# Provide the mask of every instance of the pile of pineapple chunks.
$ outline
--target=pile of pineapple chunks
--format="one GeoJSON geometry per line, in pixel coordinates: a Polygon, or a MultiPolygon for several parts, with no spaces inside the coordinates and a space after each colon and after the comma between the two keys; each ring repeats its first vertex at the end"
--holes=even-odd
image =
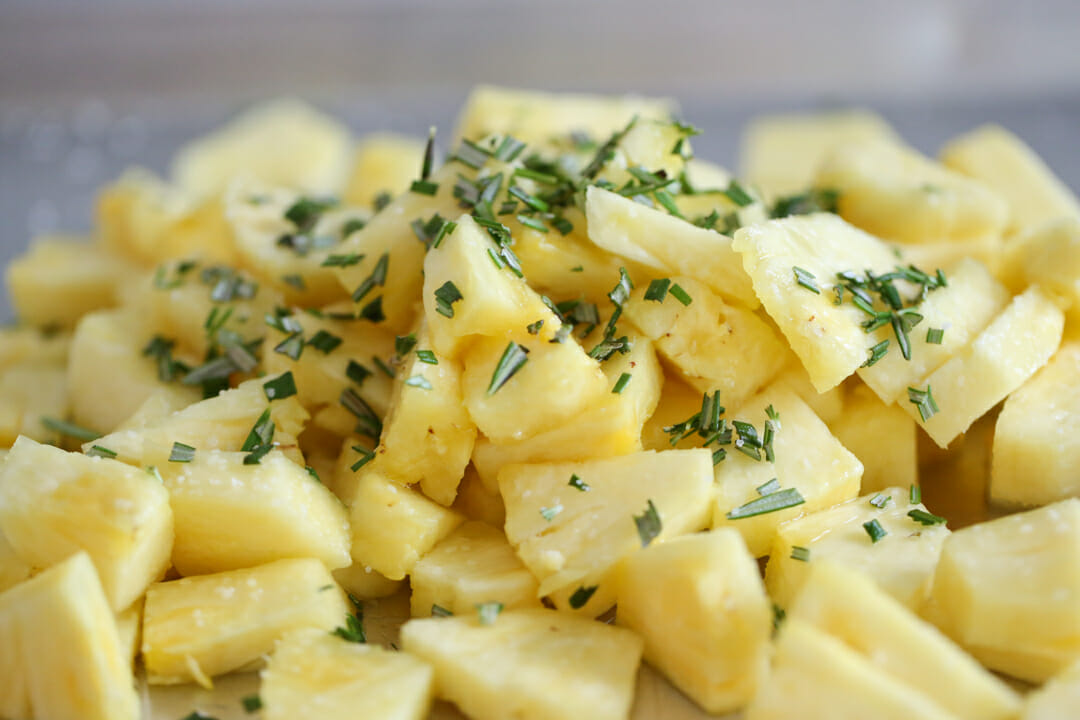
{"type": "Polygon", "coordinates": [[[6,270],[18,322],[0,338],[0,620],[0,718],[54,720],[136,719],[144,712],[135,685],[212,684],[224,674],[261,669],[259,694],[245,704],[266,718],[427,718],[437,698],[476,720],[662,717],[666,705],[635,691],[642,659],[705,712],[751,718],[1062,718],[1080,715],[1080,349],[1080,204],[1027,146],[1001,127],[983,127],[951,141],[934,161],[905,145],[884,121],[867,111],[760,118],[746,132],[740,178],[692,155],[693,127],[673,121],[669,101],[542,94],[483,87],[471,94],[452,137],[352,136],[340,123],[294,100],[265,105],[180,150],[168,180],[134,169],[100,191],[93,238],[41,237],[6,270]],[[412,614],[387,646],[364,642],[364,604],[404,594],[412,614]]]}

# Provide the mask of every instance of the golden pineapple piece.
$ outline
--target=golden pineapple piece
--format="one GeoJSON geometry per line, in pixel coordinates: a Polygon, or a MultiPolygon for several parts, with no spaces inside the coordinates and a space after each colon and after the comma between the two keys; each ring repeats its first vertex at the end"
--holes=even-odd
{"type": "Polygon", "coordinates": [[[1080,218],[1066,217],[1036,227],[1012,240],[1006,253],[1006,263],[1011,268],[1016,268],[1012,281],[1018,290],[1030,284],[1039,284],[1058,301],[1061,306],[1070,309],[1070,319],[1075,320],[1080,310],[1080,218]]]}
{"type": "MultiPolygon", "coordinates": [[[[726,447],[726,457],[715,466],[716,489],[712,521],[712,527],[731,526],[742,534],[751,553],[757,558],[768,554],[779,528],[785,521],[832,506],[855,497],[859,489],[862,465],[829,431],[824,424],[802,400],[785,388],[771,388],[749,400],[736,412],[729,412],[726,417],[762,428],[769,419],[767,407],[772,409],[779,419],[770,421],[778,424],[772,443],[775,461],[770,463],[762,451],[760,461],[738,450],[734,443],[726,447]],[[786,493],[778,509],[760,508],[752,504],[774,492],[786,493]]],[[[758,440],[764,440],[764,430],[758,440]]]]}
{"type": "Polygon", "coordinates": [[[467,469],[460,485],[453,509],[459,512],[469,519],[486,523],[494,527],[503,527],[505,520],[505,507],[501,497],[498,493],[497,474],[490,489],[486,482],[482,480],[475,467],[471,464],[467,469]]]}
{"type": "Polygon", "coordinates": [[[357,563],[353,563],[347,567],[334,570],[333,575],[335,580],[347,593],[360,600],[378,599],[392,595],[398,591],[404,584],[402,580],[391,580],[375,570],[357,563]]]}
{"type": "Polygon", "coordinates": [[[675,445],[670,444],[672,436],[663,430],[684,421],[700,410],[702,402],[702,393],[688,384],[676,374],[670,373],[664,378],[661,395],[655,409],[643,426],[641,436],[642,446],[647,450],[667,450],[673,448],[688,449],[701,446],[701,438],[695,434],[680,440],[675,445]]]}
{"type": "Polygon", "coordinates": [[[1062,336],[1064,320],[1061,310],[1036,286],[1018,296],[976,337],[969,346],[928,376],[914,389],[931,392],[938,411],[929,414],[927,420],[919,416],[923,409],[913,401],[899,403],[940,447],[945,447],[977,419],[1019,387],[1047,362],[1057,349],[1062,336]]]}
{"type": "Polygon", "coordinates": [[[484,523],[472,521],[463,524],[436,545],[414,565],[410,574],[411,594],[410,608],[412,617],[428,617],[435,605],[456,615],[474,613],[477,605],[498,601],[505,609],[539,607],[537,581],[516,555],[501,531],[484,523]]]}
{"type": "Polygon", "coordinates": [[[738,257],[731,247],[731,239],[717,232],[698,227],[663,210],[654,209],[598,187],[590,187],[587,192],[586,207],[589,237],[599,247],[649,268],[655,272],[694,278],[725,299],[753,309],[760,304],[738,257]]]}
{"type": "Polygon", "coordinates": [[[61,365],[25,362],[0,370],[0,446],[9,447],[20,435],[44,442],[54,438],[56,434],[42,423],[44,417],[62,419],[68,415],[69,403],[67,388],[67,370],[61,365]]]}
{"type": "Polygon", "coordinates": [[[866,575],[812,555],[811,570],[794,603],[788,607],[787,618],[805,622],[841,641],[878,669],[913,687],[958,717],[976,717],[991,720],[1007,720],[1016,716],[1020,707],[1020,697],[1010,687],[986,670],[936,629],[905,608],[866,575]]]}
{"type": "Polygon", "coordinates": [[[1,531],[0,534],[0,593],[20,583],[31,576],[32,567],[19,556],[1,531]]]}
{"type": "Polygon", "coordinates": [[[643,643],[637,635],[628,630],[546,609],[503,611],[489,624],[484,624],[476,612],[449,618],[412,619],[401,627],[402,648],[435,666],[436,696],[454,703],[474,720],[501,720],[510,716],[522,720],[623,720],[629,716],[643,643]]]}
{"type": "Polygon", "coordinates": [[[863,465],[860,492],[864,494],[895,486],[906,487],[918,484],[917,429],[914,420],[896,405],[884,404],[870,388],[859,383],[846,395],[842,412],[829,423],[830,430],[841,444],[856,456],[863,465]]]}
{"type": "Polygon", "coordinates": [[[346,508],[331,492],[305,470],[278,451],[271,451],[254,464],[247,464],[248,453],[197,449],[190,462],[167,462],[159,468],[169,493],[175,519],[175,539],[172,552],[173,565],[182,576],[199,575],[250,567],[285,558],[319,558],[330,570],[350,565],[350,532],[346,508]]]}
{"type": "Polygon", "coordinates": [[[1039,688],[1026,696],[1021,720],[1070,720],[1075,716],[1076,708],[1080,706],[1080,658],[1067,668],[1053,677],[1039,688]]]}
{"type": "Polygon", "coordinates": [[[539,596],[550,596],[557,607],[596,617],[614,604],[616,587],[610,576],[618,561],[654,541],[661,541],[706,527],[713,481],[710,452],[701,449],[641,452],[614,458],[579,462],[505,466],[497,478],[507,515],[505,527],[507,538],[529,570],[540,580],[539,596]]]}
{"type": "Polygon", "coordinates": [[[267,720],[290,720],[300,717],[316,717],[328,720],[346,720],[359,717],[384,718],[388,720],[424,720],[428,717],[433,695],[433,669],[427,663],[406,652],[393,651],[374,645],[348,642],[316,629],[294,631],[281,639],[261,675],[262,719],[267,720]]]}
{"type": "Polygon", "coordinates": [[[0,595],[0,716],[11,718],[110,720],[135,720],[141,716],[130,664],[121,647],[115,620],[90,558],[86,553],[79,552],[0,595]]]}
{"type": "Polygon", "coordinates": [[[679,286],[691,299],[687,306],[670,292],[660,301],[645,299],[648,286],[635,289],[625,307],[626,316],[654,343],[657,350],[680,374],[686,381],[702,392],[720,391],[725,404],[736,405],[766,384],[782,368],[786,358],[780,339],[762,319],[744,308],[727,304],[702,283],[687,277],[673,277],[671,287],[679,286]]]}
{"type": "MultiPolygon", "coordinates": [[[[686,161],[684,155],[693,156],[690,141],[682,127],[668,118],[643,118],[639,116],[630,126],[626,125],[616,130],[625,131],[613,151],[613,155],[600,171],[598,176],[621,186],[634,177],[628,171],[632,168],[639,168],[666,178],[679,178],[684,169],[686,161]],[[681,152],[672,152],[678,144],[681,152]]],[[[566,132],[564,128],[562,141],[566,139],[566,132]]],[[[597,140],[605,141],[609,137],[601,137],[597,140]]]]}
{"type": "Polygon", "coordinates": [[[885,337],[884,332],[868,333],[860,326],[867,316],[849,301],[835,305],[831,289],[840,271],[885,273],[894,270],[896,258],[886,244],[833,215],[824,213],[775,220],[740,229],[735,235],[733,246],[742,256],[744,266],[764,307],[805,367],[815,388],[822,393],[840,383],[868,360],[871,348],[885,337]],[[798,283],[796,269],[807,274],[818,289],[816,293],[798,283]]]}
{"type": "Polygon", "coordinates": [[[67,381],[73,420],[80,425],[105,433],[110,432],[139,408],[148,397],[159,391],[165,392],[177,398],[177,404],[186,405],[201,399],[197,388],[160,381],[154,361],[141,353],[145,344],[142,324],[131,309],[98,311],[84,316],[76,328],[71,345],[67,381]]]}
{"type": "Polygon", "coordinates": [[[152,474],[110,459],[71,453],[21,437],[0,467],[0,529],[19,557],[36,569],[50,567],[83,549],[93,560],[112,609],[125,609],[167,570],[173,539],[173,519],[168,492],[152,474]]]}
{"type": "Polygon", "coordinates": [[[141,651],[149,684],[175,684],[194,681],[208,688],[212,677],[250,666],[272,650],[276,640],[295,629],[311,627],[328,633],[344,623],[348,610],[344,596],[323,564],[315,559],[282,560],[252,568],[158,583],[147,590],[141,651]]]}
{"type": "Polygon", "coordinates": [[[144,598],[140,598],[127,608],[116,615],[116,623],[122,657],[127,661],[129,667],[133,667],[139,650],[144,603],[144,598]]]}
{"type": "Polygon", "coordinates": [[[0,327],[0,370],[28,361],[33,363],[65,366],[67,362],[71,335],[65,332],[44,332],[36,328],[16,326],[0,327]]]}
{"type": "Polygon", "coordinates": [[[880,720],[957,720],[959,716],[954,715],[933,701],[916,687],[907,684],[879,668],[841,642],[797,617],[783,621],[775,647],[772,671],[745,712],[745,720],[788,720],[796,717],[802,720],[863,720],[870,717],[880,720]]]}
{"type": "Polygon", "coordinates": [[[1039,684],[1069,666],[1080,653],[1080,519],[1080,499],[1070,499],[1042,508],[996,519],[956,531],[945,541],[933,581],[931,618],[940,628],[989,668],[1039,684]]]}
{"type": "Polygon", "coordinates": [[[967,260],[976,260],[984,266],[998,279],[1004,281],[1015,273],[1005,256],[1008,245],[1002,237],[995,234],[962,241],[909,244],[892,243],[893,248],[899,255],[901,263],[905,265],[914,265],[919,268],[941,269],[948,273],[953,272],[957,265],[967,260]]]}
{"type": "Polygon", "coordinates": [[[728,528],[685,536],[651,546],[626,558],[618,572],[618,623],[636,631],[645,639],[645,659],[708,712],[716,714],[737,710],[749,701],[767,670],[772,611],[759,574],[757,564],[738,532],[728,528]]]}
{"type": "Polygon", "coordinates": [[[363,207],[372,207],[379,193],[387,193],[393,198],[408,191],[412,182],[420,177],[426,144],[417,138],[393,133],[371,133],[359,139],[348,179],[342,192],[342,200],[351,205],[363,207]]]}
{"type": "Polygon", "coordinates": [[[434,502],[412,488],[404,487],[373,470],[365,469],[360,475],[351,506],[352,556],[356,564],[374,569],[392,580],[399,580],[411,572],[417,561],[464,520],[461,515],[434,502]]]}
{"type": "Polygon", "coordinates": [[[1003,197],[1008,203],[1010,211],[1009,231],[1018,232],[1067,216],[1080,218],[1080,206],[1075,195],[1050,169],[1036,153],[1014,134],[997,125],[985,125],[951,140],[941,151],[941,160],[945,166],[980,181],[1003,197]]]}
{"type": "Polygon", "coordinates": [[[140,430],[160,421],[167,417],[184,409],[187,405],[181,403],[179,398],[175,395],[162,390],[151,395],[139,406],[137,410],[113,430],[113,435],[125,431],[140,430]]]}
{"type": "Polygon", "coordinates": [[[981,522],[1001,514],[999,510],[989,504],[992,450],[997,413],[992,410],[974,423],[944,450],[924,433],[919,433],[917,440],[920,460],[919,475],[921,498],[931,512],[947,518],[950,528],[954,530],[981,522]]]}
{"type": "Polygon", "coordinates": [[[838,191],[839,214],[847,221],[862,229],[885,239],[909,243],[960,241],[1002,234],[1009,220],[1009,208],[1004,199],[986,185],[940,165],[898,142],[871,140],[847,143],[834,149],[818,168],[814,182],[817,187],[838,191]]]}
{"type": "Polygon", "coordinates": [[[340,190],[346,172],[351,140],[349,130],[338,121],[299,100],[285,98],[272,101],[250,108],[220,128],[189,143],[180,149],[173,159],[172,172],[177,184],[192,194],[206,196],[219,195],[236,175],[249,175],[265,183],[285,186],[312,193],[331,194],[340,190]]]}
{"type": "Polygon", "coordinates": [[[783,371],[775,378],[775,383],[784,385],[802,399],[814,412],[821,420],[831,427],[833,423],[839,419],[844,411],[847,393],[845,384],[838,385],[824,392],[819,393],[810,381],[808,373],[797,357],[792,354],[791,360],[783,371]]]}

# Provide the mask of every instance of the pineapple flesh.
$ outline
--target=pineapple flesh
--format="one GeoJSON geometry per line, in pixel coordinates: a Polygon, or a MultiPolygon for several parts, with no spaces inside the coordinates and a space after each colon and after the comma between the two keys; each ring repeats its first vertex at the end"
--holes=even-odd
{"type": "Polygon", "coordinates": [[[843,410],[828,424],[830,430],[841,444],[855,455],[863,465],[860,492],[865,493],[882,490],[891,486],[909,487],[918,483],[917,426],[913,419],[894,404],[885,404],[866,385],[856,385],[843,399],[843,410]]]}
{"type": "Polygon", "coordinates": [[[1070,720],[1075,717],[1076,708],[1080,707],[1080,658],[1071,665],[1053,677],[1039,688],[1026,697],[1021,720],[1070,720]]]}
{"type": "Polygon", "coordinates": [[[343,201],[354,206],[371,207],[379,193],[387,192],[392,197],[405,193],[416,178],[416,169],[422,167],[425,145],[418,138],[392,133],[371,133],[359,140],[349,177],[342,192],[343,201]]]}

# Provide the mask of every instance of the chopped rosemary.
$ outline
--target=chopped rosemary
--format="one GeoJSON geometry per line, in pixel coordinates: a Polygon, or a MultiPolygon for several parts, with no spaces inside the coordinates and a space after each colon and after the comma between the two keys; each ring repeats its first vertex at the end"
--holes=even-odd
{"type": "Polygon", "coordinates": [[[570,479],[568,485],[582,492],[586,492],[591,489],[589,485],[583,481],[581,477],[576,474],[572,474],[570,479]]]}
{"type": "Polygon", "coordinates": [[[382,431],[382,422],[372,408],[351,388],[345,388],[339,398],[340,404],[344,407],[358,419],[358,424],[356,428],[357,433],[371,438],[377,441],[382,431]]]}
{"type": "Polygon", "coordinates": [[[171,451],[169,458],[169,462],[187,463],[192,461],[195,455],[196,449],[192,446],[179,442],[174,442],[171,451]]]}
{"type": "Polygon", "coordinates": [[[930,385],[929,384],[925,390],[909,387],[908,392],[909,401],[917,407],[921,418],[925,422],[936,414],[940,409],[933,397],[930,385]]]}
{"type": "Polygon", "coordinates": [[[539,510],[540,514],[546,521],[551,522],[558,514],[562,512],[563,508],[562,504],[556,504],[549,507],[543,507],[539,510]]]}
{"type": "Polygon", "coordinates": [[[117,452],[100,445],[94,445],[84,453],[91,457],[100,457],[112,459],[117,457],[118,453],[117,452]]]}
{"type": "Polygon", "coordinates": [[[452,281],[447,281],[434,292],[436,303],[436,312],[448,318],[453,318],[454,314],[453,303],[464,299],[464,297],[452,281]]]}
{"type": "Polygon", "coordinates": [[[765,483],[757,487],[756,490],[759,496],[765,496],[779,491],[781,488],[778,478],[774,477],[765,483]]]}
{"type": "Polygon", "coordinates": [[[350,469],[353,473],[357,471],[373,459],[374,459],[375,453],[371,450],[360,445],[354,445],[350,447],[360,455],[360,458],[350,466],[350,469]]]}
{"type": "Polygon", "coordinates": [[[297,391],[293,375],[291,371],[287,371],[276,378],[275,378],[263,384],[264,392],[269,401],[284,399],[296,395],[297,391]]]}
{"type": "Polygon", "coordinates": [[[411,387],[415,387],[424,390],[431,390],[433,387],[430,382],[423,375],[414,375],[405,380],[404,385],[411,387]]]}
{"type": "Polygon", "coordinates": [[[350,359],[346,368],[346,377],[359,386],[362,385],[365,380],[373,374],[369,369],[354,360],[350,359]]]}
{"type": "Polygon", "coordinates": [[[692,298],[679,284],[672,284],[669,291],[672,296],[684,306],[689,306],[692,302],[692,298]]]}
{"type": "Polygon", "coordinates": [[[943,343],[944,329],[940,328],[928,328],[926,339],[927,344],[935,344],[939,345],[943,343]]]}
{"type": "Polygon", "coordinates": [[[341,338],[325,330],[321,329],[305,343],[315,348],[325,354],[329,354],[343,342],[341,338]]]}
{"type": "Polygon", "coordinates": [[[809,548],[798,546],[793,546],[790,555],[791,559],[806,562],[810,561],[810,552],[809,548]]]}
{"type": "Polygon", "coordinates": [[[662,531],[662,523],[661,518],[653,501],[649,499],[645,510],[640,516],[634,515],[633,519],[643,548],[648,546],[662,531]]]}
{"type": "Polygon", "coordinates": [[[644,295],[645,300],[657,302],[663,302],[667,295],[671,284],[671,279],[661,278],[652,280],[644,295]]]}
{"type": "Polygon", "coordinates": [[[432,604],[431,611],[431,617],[450,617],[454,614],[449,610],[437,604],[432,604]]]}
{"type": "Polygon", "coordinates": [[[499,602],[488,602],[475,605],[478,615],[479,623],[484,626],[489,626],[494,624],[498,616],[502,611],[504,607],[503,603],[499,602]]]}
{"type": "Polygon", "coordinates": [[[906,515],[915,521],[925,526],[930,526],[940,524],[944,524],[947,522],[946,518],[930,513],[921,509],[916,508],[909,511],[906,515]]]}
{"type": "Polygon", "coordinates": [[[612,389],[612,394],[621,394],[632,379],[632,374],[623,372],[614,385],[612,389]]]}
{"type": "Polygon", "coordinates": [[[358,303],[364,299],[376,286],[380,287],[385,286],[388,271],[389,259],[389,253],[383,253],[377,262],[371,273],[357,288],[351,295],[353,302],[358,303]]]}
{"type": "Polygon", "coordinates": [[[791,508],[805,503],[805,499],[796,488],[787,488],[755,499],[726,513],[727,519],[734,520],[747,518],[791,508]]]}
{"type": "Polygon", "coordinates": [[[426,364],[435,365],[439,364],[438,358],[432,350],[424,349],[416,351],[417,359],[426,364]]]}
{"type": "Polygon", "coordinates": [[[597,585],[591,586],[579,586],[569,598],[569,604],[572,609],[579,609],[585,606],[598,589],[597,585]]]}
{"type": "Polygon", "coordinates": [[[797,284],[816,294],[821,294],[821,291],[816,282],[816,276],[812,273],[804,269],[797,266],[793,266],[794,276],[797,284]]]}
{"type": "Polygon", "coordinates": [[[891,500],[891,496],[886,495],[882,493],[877,493],[874,497],[870,499],[869,504],[879,509],[884,509],[891,500]]]}
{"type": "Polygon", "coordinates": [[[487,390],[489,396],[493,395],[521,369],[527,363],[529,350],[523,346],[511,341],[507,346],[497,364],[487,390]]]}
{"type": "Polygon", "coordinates": [[[871,539],[872,543],[877,543],[889,533],[883,527],[876,518],[862,524],[863,527],[871,539]]]}
{"type": "Polygon", "coordinates": [[[356,253],[348,254],[331,254],[326,257],[321,264],[321,266],[328,267],[348,267],[357,264],[363,260],[365,255],[356,253]]]}

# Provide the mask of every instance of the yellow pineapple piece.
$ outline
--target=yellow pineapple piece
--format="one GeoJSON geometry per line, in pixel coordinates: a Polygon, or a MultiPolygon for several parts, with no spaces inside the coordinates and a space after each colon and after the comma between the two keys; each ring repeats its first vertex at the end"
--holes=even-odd
{"type": "Polygon", "coordinates": [[[220,128],[185,145],[173,156],[172,171],[178,185],[193,194],[207,196],[220,194],[234,177],[240,174],[250,175],[265,183],[286,186],[307,192],[327,194],[337,192],[341,186],[346,172],[351,140],[349,130],[338,121],[295,99],[283,98],[250,108],[220,128]]]}
{"type": "Polygon", "coordinates": [[[347,567],[334,570],[333,575],[335,580],[346,592],[360,600],[376,599],[394,595],[404,584],[402,580],[391,580],[377,571],[354,562],[347,567]]]}
{"type": "Polygon", "coordinates": [[[816,214],[775,220],[740,229],[735,235],[733,246],[742,256],[744,266],[764,307],[805,367],[815,388],[825,393],[868,361],[870,348],[885,338],[884,332],[868,333],[860,326],[867,316],[849,301],[836,306],[831,288],[838,273],[850,271],[884,273],[894,269],[896,258],[885,243],[830,214],[816,214]],[[795,267],[812,276],[820,292],[813,292],[797,282],[795,267]]]}
{"type": "Polygon", "coordinates": [[[1070,309],[1070,319],[1075,320],[1080,307],[1080,218],[1066,217],[1036,227],[1011,242],[1006,257],[1008,266],[1017,268],[1013,282],[1020,290],[1030,284],[1039,284],[1058,301],[1061,306],[1070,309]]]}
{"type": "Polygon", "coordinates": [[[25,362],[0,370],[0,446],[11,446],[20,435],[40,441],[47,441],[54,438],[55,433],[42,423],[44,417],[62,419],[68,415],[69,403],[67,388],[67,372],[63,366],[32,362],[25,362]]]}
{"type": "Polygon", "coordinates": [[[999,235],[994,234],[962,241],[909,244],[892,243],[894,250],[899,254],[902,264],[907,265],[912,264],[919,268],[942,269],[947,273],[951,273],[957,265],[967,260],[976,260],[986,267],[996,278],[1005,281],[1015,273],[1010,261],[1006,260],[1005,256],[1008,246],[1005,240],[999,235]]]}
{"type": "Polygon", "coordinates": [[[1049,168],[1036,153],[1014,134],[997,125],[985,125],[951,140],[941,151],[941,160],[945,166],[980,181],[1003,197],[1009,203],[1010,217],[1009,229],[1013,232],[1022,231],[1062,217],[1080,218],[1080,206],[1075,195],[1049,168]]]}
{"type": "Polygon", "coordinates": [[[664,378],[661,395],[655,409],[643,426],[641,436],[642,446],[647,450],[665,450],[673,448],[688,449],[701,446],[701,437],[694,435],[681,440],[674,445],[670,443],[672,436],[663,429],[683,422],[700,410],[702,402],[702,393],[688,384],[675,373],[670,373],[664,378]]]}
{"type": "Polygon", "coordinates": [[[597,187],[590,187],[587,192],[586,207],[589,237],[599,247],[649,268],[655,272],[694,278],[725,299],[753,309],[760,304],[738,257],[731,247],[731,239],[717,232],[697,227],[664,211],[647,207],[630,199],[597,187]]]}
{"type": "Polygon", "coordinates": [[[374,645],[351,643],[316,629],[294,631],[280,640],[261,675],[262,719],[267,720],[287,720],[299,717],[316,717],[328,720],[343,720],[359,717],[376,717],[391,720],[423,720],[428,717],[433,695],[433,671],[430,665],[408,653],[388,650],[374,645]]]}
{"type": "Polygon", "coordinates": [[[989,668],[1037,683],[1050,678],[1080,656],[1080,521],[1080,500],[1070,499],[1041,508],[993,520],[956,531],[945,541],[933,581],[931,618],[940,628],[989,668]]]}
{"type": "Polygon", "coordinates": [[[1008,222],[1009,208],[1004,199],[985,185],[940,165],[898,142],[873,140],[847,143],[834,149],[819,167],[814,182],[818,188],[838,190],[839,215],[852,224],[885,239],[910,243],[961,241],[1002,234],[1008,222]]]}
{"type": "Polygon", "coordinates": [[[124,656],[113,614],[89,556],[81,551],[0,595],[0,716],[29,719],[78,718],[88,720],[135,720],[141,716],[130,663],[124,656]]]}
{"type": "Polygon", "coordinates": [[[184,409],[188,405],[182,404],[176,395],[163,391],[158,391],[151,395],[139,406],[137,410],[113,430],[114,435],[121,432],[142,429],[184,409]]]}
{"type": "Polygon", "coordinates": [[[645,659],[664,673],[678,687],[710,713],[725,713],[741,708],[749,701],[767,670],[772,611],[755,562],[739,533],[731,529],[719,530],[680,537],[647,548],[626,558],[618,572],[618,622],[640,633],[645,640],[645,659]]]}
{"type": "Polygon", "coordinates": [[[919,390],[929,388],[939,410],[924,421],[920,416],[920,409],[915,403],[901,401],[901,405],[939,446],[944,447],[978,418],[1019,387],[1047,362],[1057,349],[1062,336],[1064,320],[1061,310],[1036,286],[1019,296],[979,334],[965,350],[955,356],[914,387],[919,390]]]}
{"type": "Polygon", "coordinates": [[[907,487],[918,483],[917,428],[914,420],[896,405],[884,404],[872,390],[859,383],[845,397],[842,412],[829,423],[829,429],[841,444],[858,458],[863,466],[860,490],[863,494],[894,486],[907,487]]]}
{"type": "Polygon", "coordinates": [[[815,557],[806,581],[787,610],[787,617],[808,623],[846,644],[879,669],[912,686],[957,716],[1004,720],[1015,717],[1020,707],[1020,699],[1016,692],[981,666],[935,628],[898,603],[866,575],[833,563],[828,559],[815,557]]]}
{"type": "Polygon", "coordinates": [[[635,680],[642,652],[642,639],[628,630],[545,609],[503,611],[489,624],[483,624],[476,612],[454,617],[409,620],[400,630],[404,649],[434,665],[437,697],[454,702],[466,715],[477,720],[500,720],[511,716],[523,720],[568,720],[572,719],[611,720],[628,718],[633,700],[635,680]]]}
{"type": "Polygon", "coordinates": [[[255,464],[246,464],[247,453],[197,449],[191,462],[167,462],[159,468],[168,490],[175,518],[175,540],[172,553],[173,565],[181,575],[198,575],[250,567],[285,558],[319,558],[330,570],[350,565],[350,533],[346,508],[332,493],[305,470],[278,451],[271,451],[255,464]]]}
{"type": "Polygon", "coordinates": [[[417,561],[464,520],[461,515],[430,500],[418,491],[401,485],[372,470],[366,469],[360,474],[351,506],[352,556],[355,562],[364,567],[370,567],[392,580],[399,580],[409,573],[417,561]]]}
{"type": "Polygon", "coordinates": [[[342,193],[342,200],[351,205],[370,208],[379,194],[386,192],[393,198],[408,191],[412,182],[420,177],[426,144],[417,138],[393,133],[372,133],[359,139],[351,170],[342,193]]]}
{"type": "Polygon", "coordinates": [[[436,545],[414,565],[410,574],[411,594],[410,608],[413,617],[428,617],[435,605],[456,615],[475,613],[476,605],[498,601],[506,609],[538,607],[537,581],[517,557],[501,531],[484,523],[472,521],[463,524],[436,545]]]}
{"type": "Polygon", "coordinates": [[[31,575],[32,567],[19,556],[1,531],[0,534],[0,593],[20,583],[31,575]]]}
{"type": "Polygon", "coordinates": [[[870,717],[880,720],[955,720],[959,717],[949,712],[915,687],[907,684],[867,661],[862,655],[804,620],[791,617],[783,622],[775,647],[772,671],[747,709],[745,715],[746,720],[788,720],[796,717],[802,720],[863,720],[870,717]]]}
{"type": "Polygon", "coordinates": [[[344,623],[348,610],[344,596],[323,564],[315,559],[282,560],[252,568],[158,583],[147,590],[141,651],[149,684],[175,684],[194,681],[208,687],[212,677],[250,666],[273,649],[275,641],[292,630],[311,627],[328,633],[344,623]]]}
{"type": "Polygon", "coordinates": [[[919,476],[921,498],[931,512],[947,518],[951,529],[955,530],[987,520],[1001,513],[989,504],[992,450],[997,414],[992,410],[974,423],[944,450],[924,433],[920,433],[917,440],[920,460],[919,476]]]}
{"type": "Polygon", "coordinates": [[[167,491],[152,474],[110,459],[88,456],[37,443],[29,438],[19,438],[0,468],[0,529],[22,560],[37,568],[50,567],[83,549],[92,557],[110,604],[116,611],[126,608],[166,571],[173,538],[173,518],[167,491]]]}
{"type": "Polygon", "coordinates": [[[726,417],[763,428],[768,419],[767,408],[771,407],[778,416],[778,427],[773,440],[775,462],[768,462],[763,452],[760,462],[737,450],[734,444],[726,446],[726,457],[715,466],[716,489],[712,521],[712,527],[732,526],[742,534],[752,554],[756,557],[767,555],[782,522],[831,506],[857,496],[863,465],[832,435],[824,424],[804,402],[786,388],[771,388],[746,402],[738,412],[728,412],[726,417]],[[742,516],[751,510],[743,508],[769,492],[770,482],[778,492],[797,493],[804,502],[767,512],[742,516]]]}
{"type": "Polygon", "coordinates": [[[1080,706],[1080,658],[1067,668],[1053,677],[1038,689],[1026,696],[1021,720],[1070,720],[1075,714],[1076,708],[1080,706]]]}
{"type": "Polygon", "coordinates": [[[0,369],[30,361],[37,364],[66,365],[71,338],[71,334],[64,332],[44,332],[36,328],[17,326],[0,327],[0,369]]]}
{"type": "Polygon", "coordinates": [[[818,392],[811,382],[806,370],[796,356],[792,355],[792,359],[785,368],[775,379],[775,384],[783,384],[802,399],[822,421],[831,426],[835,421],[839,419],[844,410],[847,392],[844,384],[838,385],[824,392],[818,392]]]}
{"type": "Polygon", "coordinates": [[[501,497],[498,493],[497,476],[489,489],[486,482],[482,480],[475,467],[471,464],[466,470],[458,491],[453,508],[469,519],[484,522],[495,527],[502,527],[505,521],[505,507],[501,497]]]}
{"type": "Polygon", "coordinates": [[[670,280],[689,295],[691,302],[685,306],[670,291],[662,301],[644,299],[649,286],[635,288],[625,307],[626,316],[654,343],[657,350],[688,382],[702,392],[720,391],[724,404],[736,405],[759,389],[780,371],[785,361],[785,353],[779,338],[767,324],[753,313],[741,307],[726,304],[701,282],[685,277],[675,277],[670,280]]]}
{"type": "Polygon", "coordinates": [[[615,586],[609,575],[619,561],[645,545],[702,529],[707,524],[712,486],[711,453],[700,449],[642,452],[614,458],[579,462],[505,466],[497,478],[507,515],[505,527],[507,538],[527,567],[540,581],[539,596],[550,596],[558,609],[571,609],[590,616],[600,615],[615,602],[615,586]]]}
{"type": "Polygon", "coordinates": [[[127,661],[129,667],[133,667],[139,650],[144,603],[144,598],[140,598],[130,606],[116,615],[116,623],[122,657],[127,661]]]}

